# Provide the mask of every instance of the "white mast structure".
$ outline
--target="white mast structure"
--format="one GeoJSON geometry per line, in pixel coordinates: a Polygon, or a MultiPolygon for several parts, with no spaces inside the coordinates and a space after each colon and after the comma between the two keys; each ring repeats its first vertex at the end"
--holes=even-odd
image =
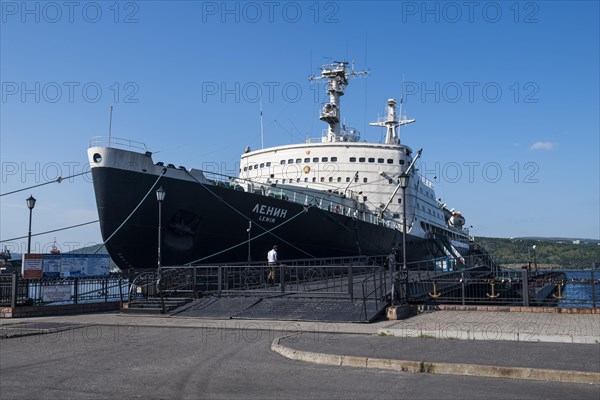
{"type": "Polygon", "coordinates": [[[329,125],[327,136],[321,140],[328,142],[345,141],[357,141],[358,138],[356,129],[347,129],[340,124],[341,118],[340,97],[344,95],[344,91],[348,83],[348,78],[357,75],[367,75],[369,71],[355,71],[352,63],[352,70],[346,73],[346,67],[349,62],[333,62],[335,63],[323,65],[320,77],[309,77],[309,80],[314,81],[323,79],[327,79],[328,84],[326,90],[329,95],[329,102],[324,104],[321,110],[320,119],[329,125]]]}
{"type": "Polygon", "coordinates": [[[371,126],[379,126],[388,128],[387,129],[385,144],[400,144],[400,138],[396,130],[396,127],[404,125],[415,122],[415,119],[404,119],[398,120],[396,116],[396,101],[393,99],[389,99],[387,105],[387,119],[374,122],[368,124],[371,126]]]}

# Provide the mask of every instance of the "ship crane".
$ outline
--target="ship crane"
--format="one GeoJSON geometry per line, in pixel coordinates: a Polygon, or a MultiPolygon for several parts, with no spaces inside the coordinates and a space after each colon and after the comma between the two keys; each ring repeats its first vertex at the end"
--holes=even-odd
{"type": "MultiPolygon", "coordinates": [[[[380,212],[380,217],[383,218],[384,214],[384,213],[397,193],[401,186],[401,182],[399,182],[389,199],[380,212]]],[[[415,163],[422,153],[422,149],[420,149],[417,153],[408,167],[404,172],[403,174],[404,174],[408,175],[410,171],[411,171],[415,163]]]]}
{"type": "Polygon", "coordinates": [[[320,119],[329,125],[326,142],[347,141],[358,141],[359,137],[357,129],[342,127],[340,124],[341,118],[340,97],[344,95],[344,92],[348,84],[348,78],[361,75],[368,75],[369,71],[355,71],[353,62],[351,71],[346,71],[347,62],[336,62],[335,63],[323,65],[321,75],[317,77],[313,76],[308,79],[314,81],[326,79],[328,83],[326,90],[329,96],[329,102],[323,104],[320,115],[320,119]]]}

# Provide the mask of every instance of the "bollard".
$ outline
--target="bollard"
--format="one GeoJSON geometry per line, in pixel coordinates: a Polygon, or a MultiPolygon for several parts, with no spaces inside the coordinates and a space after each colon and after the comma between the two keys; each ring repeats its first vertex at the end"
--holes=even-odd
{"type": "Polygon", "coordinates": [[[280,265],[280,289],[281,293],[285,293],[285,265],[281,264],[280,265]]]}

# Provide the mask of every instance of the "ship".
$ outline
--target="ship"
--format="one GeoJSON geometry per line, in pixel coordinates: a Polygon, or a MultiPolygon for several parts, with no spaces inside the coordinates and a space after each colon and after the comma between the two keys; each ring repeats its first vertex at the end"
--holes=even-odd
{"type": "Polygon", "coordinates": [[[422,154],[400,141],[400,127],[416,121],[403,116],[395,99],[387,100],[385,115],[369,125],[385,128],[385,141],[369,142],[361,139],[359,131],[342,123],[341,100],[352,78],[367,75],[369,71],[357,71],[349,62],[335,62],[321,66],[321,74],[308,79],[323,82],[327,95],[318,118],[327,125],[318,138],[299,143],[251,150],[247,145],[241,156],[238,176],[233,176],[156,161],[144,143],[112,137],[96,137],[91,140],[88,153],[102,238],[111,257],[121,270],[153,268],[156,264],[158,250],[164,266],[266,261],[266,253],[278,244],[280,260],[386,255],[405,247],[408,262],[445,257],[459,260],[469,254],[470,235],[462,214],[436,198],[433,182],[418,172],[415,163],[422,154]],[[155,192],[160,189],[165,197],[159,204],[155,192]]]}

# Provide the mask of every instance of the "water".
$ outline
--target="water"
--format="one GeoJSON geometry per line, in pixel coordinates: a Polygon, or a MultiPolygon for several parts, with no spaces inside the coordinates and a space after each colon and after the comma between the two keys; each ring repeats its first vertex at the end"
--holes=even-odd
{"type": "Polygon", "coordinates": [[[566,273],[568,282],[563,288],[562,295],[567,298],[559,301],[556,307],[593,308],[593,303],[592,289],[594,286],[595,296],[595,306],[600,307],[600,270],[562,270],[566,273]],[[595,285],[592,285],[592,271],[594,274],[595,285]]]}

